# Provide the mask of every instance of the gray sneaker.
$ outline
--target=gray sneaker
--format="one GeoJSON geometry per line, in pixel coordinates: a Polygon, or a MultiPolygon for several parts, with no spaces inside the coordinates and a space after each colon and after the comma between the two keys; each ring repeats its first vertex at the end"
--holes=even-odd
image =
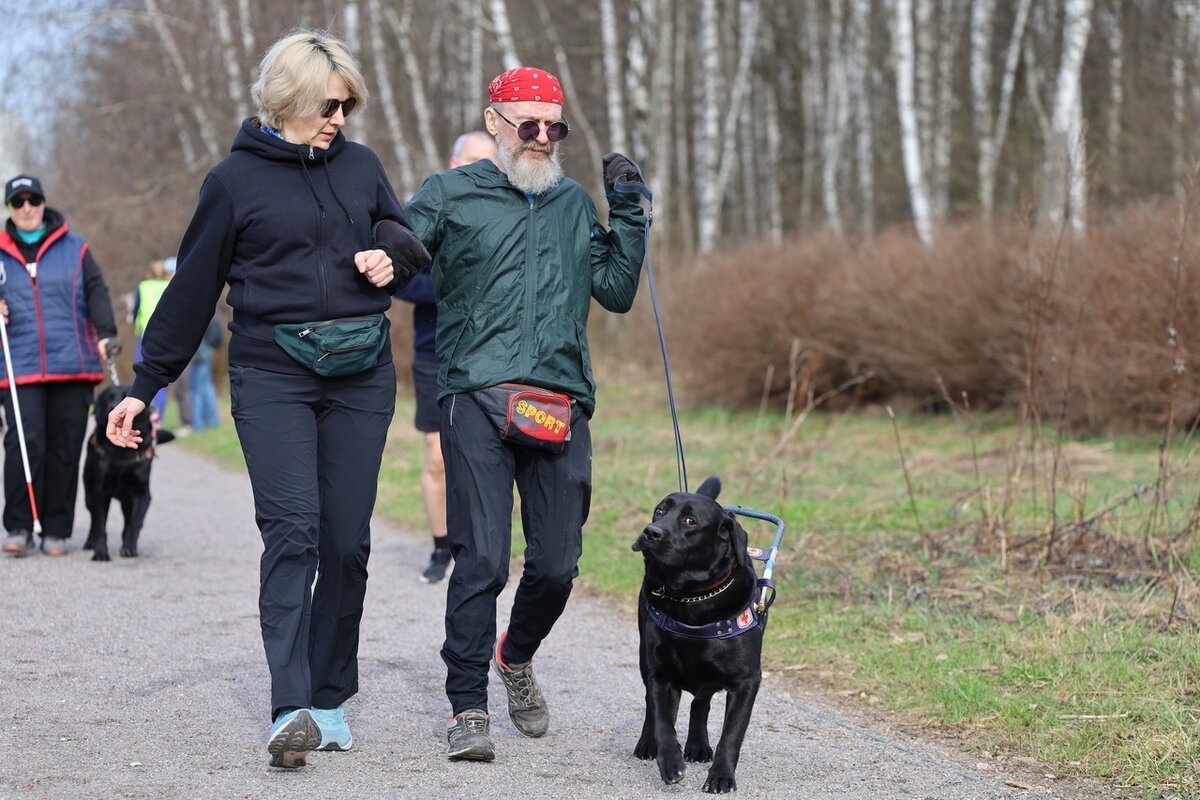
{"type": "Polygon", "coordinates": [[[24,530],[15,530],[9,532],[5,538],[2,547],[2,551],[7,555],[18,557],[24,556],[35,549],[32,532],[24,530]]]}
{"type": "Polygon", "coordinates": [[[64,537],[44,536],[42,540],[42,549],[45,554],[49,556],[64,556],[68,554],[68,546],[67,541],[64,537]]]}
{"type": "Polygon", "coordinates": [[[490,734],[490,715],[480,709],[468,709],[454,716],[448,728],[448,756],[450,760],[493,761],[495,757],[495,749],[490,734]]]}
{"type": "Polygon", "coordinates": [[[525,736],[533,738],[544,736],[549,728],[549,710],[532,671],[532,660],[521,664],[506,664],[501,657],[501,651],[507,632],[505,631],[499,637],[491,662],[493,669],[503,682],[507,693],[510,718],[518,731],[525,736]]]}

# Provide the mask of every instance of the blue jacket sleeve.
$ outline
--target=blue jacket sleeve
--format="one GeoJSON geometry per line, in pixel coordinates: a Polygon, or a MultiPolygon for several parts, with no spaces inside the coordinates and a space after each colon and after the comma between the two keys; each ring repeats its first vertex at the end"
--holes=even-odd
{"type": "Polygon", "coordinates": [[[436,304],[436,300],[430,267],[425,267],[404,288],[395,294],[396,298],[416,304],[424,304],[431,305],[436,304]]]}

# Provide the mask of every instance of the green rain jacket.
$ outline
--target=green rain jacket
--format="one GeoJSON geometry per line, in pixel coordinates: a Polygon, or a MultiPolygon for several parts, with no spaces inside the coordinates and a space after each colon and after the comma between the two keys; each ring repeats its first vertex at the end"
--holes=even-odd
{"type": "Polygon", "coordinates": [[[595,389],[587,338],[587,323],[592,297],[610,312],[628,312],[635,298],[645,247],[645,218],[637,194],[609,193],[611,231],[601,225],[592,199],[578,183],[566,177],[547,193],[530,197],[516,188],[489,159],[431,175],[403,211],[433,258],[432,273],[438,304],[436,347],[440,363],[438,398],[512,381],[564,392],[574,398],[590,418],[595,408],[595,389]]]}

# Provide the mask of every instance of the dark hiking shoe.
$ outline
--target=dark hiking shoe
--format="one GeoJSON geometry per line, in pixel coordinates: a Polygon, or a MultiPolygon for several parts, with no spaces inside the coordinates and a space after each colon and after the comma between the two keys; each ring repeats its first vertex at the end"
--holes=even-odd
{"type": "Polygon", "coordinates": [[[449,548],[438,547],[433,552],[428,563],[420,577],[420,581],[424,583],[437,583],[445,578],[452,559],[449,548]]]}
{"type": "Polygon", "coordinates": [[[495,749],[490,734],[490,716],[482,709],[468,709],[456,715],[452,718],[448,727],[448,756],[450,760],[494,761],[495,749]]]}
{"type": "Polygon", "coordinates": [[[319,747],[322,741],[321,729],[306,707],[291,712],[280,714],[273,723],[267,746],[270,757],[270,766],[291,769],[305,766],[307,755],[319,747]]]}
{"type": "Polygon", "coordinates": [[[15,530],[8,533],[3,541],[2,552],[9,556],[20,557],[24,556],[35,549],[32,532],[24,530],[15,530]]]}
{"type": "Polygon", "coordinates": [[[491,662],[493,669],[503,682],[506,690],[510,717],[517,730],[525,736],[533,738],[544,736],[549,728],[549,713],[548,708],[532,671],[532,660],[521,664],[506,664],[501,657],[502,647],[507,634],[506,630],[500,635],[491,662]]]}

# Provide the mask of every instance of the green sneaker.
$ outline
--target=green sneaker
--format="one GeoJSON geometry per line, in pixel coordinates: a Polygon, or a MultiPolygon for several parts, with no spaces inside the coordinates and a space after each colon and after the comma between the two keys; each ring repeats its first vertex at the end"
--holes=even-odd
{"type": "Polygon", "coordinates": [[[532,670],[532,660],[519,664],[506,664],[501,656],[502,648],[508,631],[500,634],[491,662],[493,669],[503,682],[508,696],[508,707],[511,720],[518,731],[525,736],[533,738],[544,736],[549,728],[549,712],[543,695],[537,683],[532,670]]]}
{"type": "Polygon", "coordinates": [[[352,748],[353,737],[346,721],[343,705],[333,709],[326,709],[312,708],[311,713],[320,728],[321,740],[318,750],[325,751],[347,751],[352,748]]]}
{"type": "Polygon", "coordinates": [[[495,749],[490,734],[490,715],[480,709],[468,709],[454,716],[450,721],[448,728],[448,756],[450,760],[493,761],[495,757],[495,749]]]}
{"type": "Polygon", "coordinates": [[[271,766],[290,769],[306,766],[306,756],[320,745],[322,737],[321,730],[308,709],[304,708],[280,714],[273,723],[267,745],[271,766]]]}

